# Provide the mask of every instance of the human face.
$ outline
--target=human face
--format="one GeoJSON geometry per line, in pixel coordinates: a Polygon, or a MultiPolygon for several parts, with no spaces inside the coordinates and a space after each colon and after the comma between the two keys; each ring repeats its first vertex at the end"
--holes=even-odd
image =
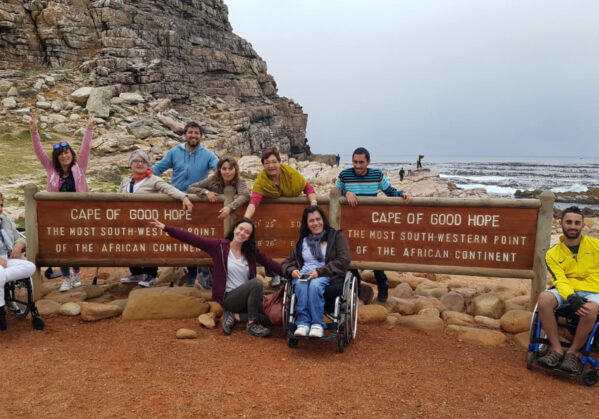
{"type": "Polygon", "coordinates": [[[264,161],[263,165],[265,170],[267,174],[270,178],[275,178],[279,176],[280,174],[280,163],[277,159],[277,157],[273,154],[266,159],[264,161]]]}
{"type": "Polygon", "coordinates": [[[73,156],[69,148],[64,148],[64,149],[61,154],[58,155],[58,160],[60,164],[63,168],[69,168],[73,160],[73,156]]]}
{"type": "Polygon", "coordinates": [[[308,228],[313,235],[315,235],[320,234],[323,230],[323,220],[319,212],[318,211],[314,211],[314,212],[308,214],[307,218],[307,222],[308,228]]]}
{"type": "Polygon", "coordinates": [[[352,157],[352,161],[354,170],[358,176],[363,176],[367,174],[367,168],[370,162],[367,158],[365,154],[354,154],[352,157]]]}
{"type": "Polygon", "coordinates": [[[241,244],[245,242],[250,238],[253,231],[253,227],[250,223],[246,222],[242,222],[235,228],[234,233],[233,240],[241,244]]]}
{"type": "Polygon", "coordinates": [[[202,136],[202,135],[199,128],[195,127],[189,127],[185,133],[184,135],[186,140],[187,145],[190,149],[194,149],[198,147],[200,143],[202,136]]]}
{"type": "Polygon", "coordinates": [[[142,158],[138,156],[131,163],[131,168],[134,174],[142,174],[146,173],[149,167],[148,163],[142,158]]]}
{"type": "Polygon", "coordinates": [[[566,239],[570,239],[571,240],[576,239],[579,237],[584,226],[583,218],[582,215],[573,213],[567,213],[561,221],[561,225],[563,233],[566,239]]]}
{"type": "Polygon", "coordinates": [[[226,162],[222,164],[220,171],[222,177],[225,183],[226,184],[230,184],[233,179],[234,179],[236,172],[235,168],[228,162],[226,162]]]}

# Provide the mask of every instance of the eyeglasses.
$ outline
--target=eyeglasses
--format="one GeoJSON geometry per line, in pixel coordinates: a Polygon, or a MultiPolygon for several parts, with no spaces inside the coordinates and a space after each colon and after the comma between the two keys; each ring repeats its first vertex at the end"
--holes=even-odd
{"type": "Polygon", "coordinates": [[[135,164],[146,164],[148,163],[144,160],[134,160],[130,163],[135,164]]]}
{"type": "Polygon", "coordinates": [[[54,150],[55,149],[58,149],[62,147],[67,147],[68,145],[68,143],[63,141],[64,142],[57,143],[53,145],[54,150]]]}

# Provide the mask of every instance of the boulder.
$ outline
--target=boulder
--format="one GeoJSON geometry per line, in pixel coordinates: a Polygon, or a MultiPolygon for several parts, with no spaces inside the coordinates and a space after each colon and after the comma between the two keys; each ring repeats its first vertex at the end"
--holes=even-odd
{"type": "Polygon", "coordinates": [[[213,301],[209,301],[208,303],[210,307],[210,313],[214,313],[216,317],[216,318],[220,318],[223,315],[224,311],[223,307],[217,302],[213,301]]]}
{"type": "MultiPolygon", "coordinates": [[[[391,271],[386,271],[386,275],[388,280],[388,284],[390,288],[393,288],[402,283],[402,277],[400,273],[399,272],[391,271]]],[[[337,175],[336,173],[335,178],[337,175]]]]}
{"type": "Polygon", "coordinates": [[[429,297],[418,297],[414,302],[414,311],[417,312],[425,308],[437,308],[441,312],[445,310],[445,308],[441,302],[438,299],[429,297]]]}
{"type": "Polygon", "coordinates": [[[134,93],[127,92],[123,93],[120,93],[119,97],[122,101],[122,103],[129,104],[142,103],[146,102],[145,101],[142,95],[138,93],[134,93]]]}
{"type": "Polygon", "coordinates": [[[112,317],[119,315],[122,311],[120,307],[116,305],[112,304],[106,304],[83,302],[80,303],[81,309],[81,319],[85,321],[95,321],[112,317]]]}
{"type": "Polygon", "coordinates": [[[381,323],[385,321],[388,314],[387,308],[377,304],[372,304],[370,305],[364,305],[359,307],[358,314],[358,319],[359,323],[381,323]]]}
{"type": "Polygon", "coordinates": [[[93,88],[91,87],[82,87],[72,92],[69,96],[70,100],[71,100],[77,104],[83,106],[85,106],[93,88]]]}
{"type": "Polygon", "coordinates": [[[8,97],[2,100],[2,106],[8,109],[13,109],[17,107],[17,103],[15,99],[12,97],[8,97]]]}
{"type": "Polygon", "coordinates": [[[13,86],[7,91],[6,96],[9,97],[15,97],[19,95],[19,92],[17,88],[13,86]]]}
{"type": "Polygon", "coordinates": [[[123,320],[142,320],[176,318],[192,318],[208,312],[210,308],[209,304],[205,302],[198,290],[194,288],[182,287],[159,287],[153,288],[134,289],[129,295],[128,301],[123,314],[123,320]]]}
{"type": "Polygon", "coordinates": [[[81,302],[87,300],[87,293],[83,290],[78,287],[65,292],[54,291],[49,294],[45,296],[45,299],[54,301],[62,305],[63,304],[69,302],[81,302]]]}
{"type": "Polygon", "coordinates": [[[401,281],[410,285],[412,289],[416,289],[419,284],[427,280],[426,279],[426,278],[415,276],[408,274],[403,276],[402,275],[401,281]]]}
{"type": "Polygon", "coordinates": [[[394,326],[399,318],[397,313],[392,313],[388,315],[384,323],[390,326],[394,326]]]}
{"type": "Polygon", "coordinates": [[[441,318],[449,325],[471,326],[475,325],[474,317],[465,313],[457,311],[450,311],[448,310],[443,312],[441,318]]]}
{"type": "Polygon", "coordinates": [[[439,309],[430,307],[429,308],[425,308],[419,311],[418,314],[419,315],[427,316],[435,318],[439,318],[440,317],[440,313],[439,309]]]}
{"type": "Polygon", "coordinates": [[[500,324],[500,320],[484,316],[474,316],[474,320],[477,325],[485,328],[494,329],[500,329],[501,325],[500,324]]]}
{"type": "Polygon", "coordinates": [[[507,312],[502,316],[500,320],[501,328],[505,331],[511,333],[518,333],[530,330],[530,324],[533,313],[529,311],[525,310],[513,310],[507,312]]]}
{"type": "Polygon", "coordinates": [[[472,301],[472,312],[471,314],[489,317],[493,318],[498,319],[503,315],[505,308],[505,304],[499,295],[492,293],[488,293],[475,297],[472,301]]]}
{"type": "Polygon", "coordinates": [[[464,311],[465,304],[464,303],[464,296],[456,291],[451,291],[444,295],[440,298],[440,302],[449,310],[453,311],[460,312],[464,311]]]}
{"type": "Polygon", "coordinates": [[[50,109],[52,105],[51,102],[45,101],[39,101],[35,103],[37,108],[46,110],[50,109]]]}
{"type": "Polygon", "coordinates": [[[198,316],[198,320],[201,326],[211,329],[213,329],[216,327],[217,319],[216,313],[212,312],[207,312],[209,313],[205,313],[198,316]]]}
{"type": "Polygon", "coordinates": [[[412,297],[414,293],[410,285],[406,283],[401,283],[391,290],[390,294],[395,297],[402,298],[408,298],[412,297]]]}
{"type": "Polygon", "coordinates": [[[449,334],[454,335],[461,339],[471,342],[487,346],[504,346],[507,339],[505,335],[498,331],[483,329],[454,325],[448,325],[445,330],[449,334]]]}
{"type": "Polygon", "coordinates": [[[69,302],[64,304],[60,307],[59,313],[66,316],[76,316],[80,314],[81,312],[81,308],[79,304],[73,302],[69,302]]]}
{"type": "Polygon", "coordinates": [[[434,331],[443,330],[444,326],[444,323],[442,319],[438,317],[432,317],[428,315],[414,315],[410,316],[403,316],[397,319],[396,325],[413,329],[427,331],[434,331]]]}
{"type": "Polygon", "coordinates": [[[119,306],[120,307],[122,311],[124,311],[128,300],[126,299],[117,299],[112,301],[111,300],[110,304],[119,306]]]}
{"type": "Polygon", "coordinates": [[[507,308],[507,304],[512,304],[525,307],[528,307],[530,303],[530,296],[528,295],[522,295],[515,297],[505,300],[506,306],[507,308]]]}
{"type": "Polygon", "coordinates": [[[528,346],[530,342],[530,333],[528,332],[521,332],[514,335],[514,340],[517,344],[519,346],[523,348],[528,349],[528,346]]]}
{"type": "Polygon", "coordinates": [[[169,284],[172,282],[177,285],[183,285],[186,279],[186,268],[182,267],[166,267],[168,268],[160,269],[156,283],[165,283],[169,284]]]}
{"type": "Polygon", "coordinates": [[[104,87],[93,88],[90,93],[87,101],[86,108],[88,112],[98,116],[102,118],[108,118],[110,114],[111,107],[110,106],[110,99],[112,96],[114,91],[113,87],[108,86],[104,87]]]}
{"type": "Polygon", "coordinates": [[[392,311],[404,315],[410,315],[415,314],[415,304],[413,301],[402,299],[398,299],[398,303],[394,306],[392,311]]]}
{"type": "Polygon", "coordinates": [[[99,297],[104,294],[104,288],[98,285],[88,284],[84,284],[81,288],[87,295],[87,299],[91,299],[99,297]]]}
{"type": "Polygon", "coordinates": [[[197,333],[193,330],[185,328],[181,328],[176,331],[176,338],[179,339],[193,339],[197,338],[197,333]]]}
{"type": "Polygon", "coordinates": [[[35,302],[36,306],[41,316],[47,315],[54,314],[58,313],[61,307],[61,304],[52,300],[42,299],[35,302]]]}
{"type": "Polygon", "coordinates": [[[432,281],[424,281],[418,285],[414,291],[415,294],[426,297],[440,298],[448,292],[447,285],[443,284],[432,281]]]}

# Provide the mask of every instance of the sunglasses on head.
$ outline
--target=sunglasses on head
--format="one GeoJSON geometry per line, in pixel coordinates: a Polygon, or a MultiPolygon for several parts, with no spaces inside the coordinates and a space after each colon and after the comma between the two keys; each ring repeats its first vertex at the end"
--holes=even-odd
{"type": "Polygon", "coordinates": [[[68,143],[63,141],[64,142],[61,142],[54,144],[53,148],[56,149],[58,149],[62,147],[67,147],[68,145],[68,143]]]}

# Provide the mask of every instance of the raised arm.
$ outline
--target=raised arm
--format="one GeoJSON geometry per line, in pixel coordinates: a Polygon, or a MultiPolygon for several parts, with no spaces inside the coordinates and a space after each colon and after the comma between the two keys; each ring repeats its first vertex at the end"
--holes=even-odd
{"type": "Polygon", "coordinates": [[[34,151],[38,159],[46,169],[53,168],[52,161],[44,151],[41,142],[40,136],[38,130],[37,114],[33,113],[30,116],[30,123],[29,121],[30,129],[30,133],[34,151]]]}
{"type": "Polygon", "coordinates": [[[220,239],[215,239],[202,237],[181,229],[173,226],[168,226],[162,223],[159,220],[155,219],[149,223],[153,226],[160,228],[172,237],[178,240],[198,248],[208,253],[212,256],[217,251],[220,239]]]}
{"type": "Polygon", "coordinates": [[[94,115],[90,113],[88,117],[86,128],[83,138],[78,160],[77,161],[83,172],[85,173],[87,170],[89,160],[89,156],[91,148],[91,144],[95,123],[95,119],[94,115]]]}

